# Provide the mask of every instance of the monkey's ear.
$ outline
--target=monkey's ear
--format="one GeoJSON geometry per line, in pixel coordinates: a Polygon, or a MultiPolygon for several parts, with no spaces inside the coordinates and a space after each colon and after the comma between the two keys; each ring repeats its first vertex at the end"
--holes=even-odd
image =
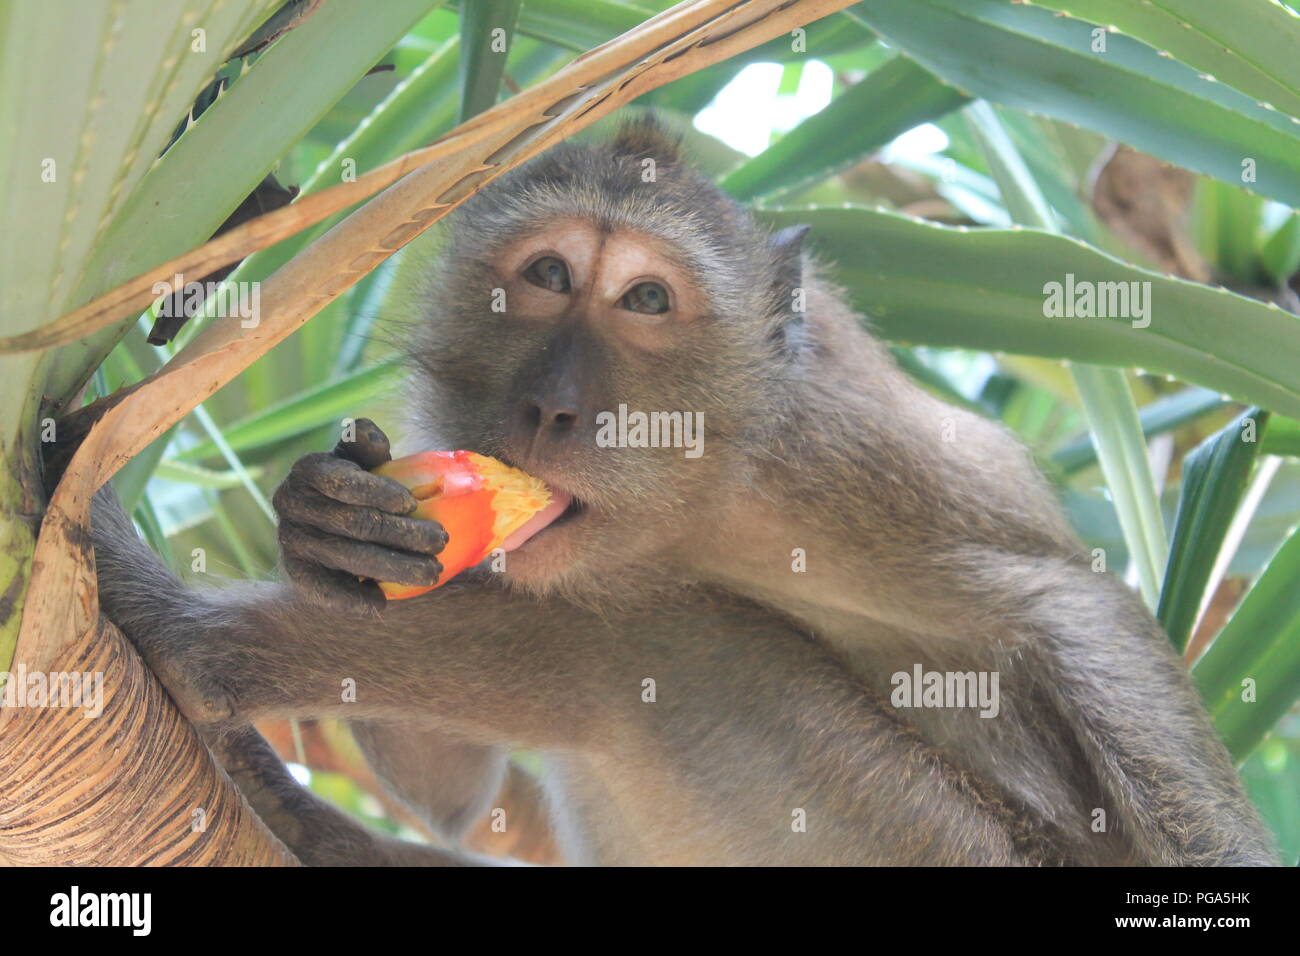
{"type": "Polygon", "coordinates": [[[783,319],[772,331],[771,339],[792,352],[800,339],[805,309],[804,305],[802,243],[811,226],[802,224],[780,230],[769,239],[772,266],[771,291],[777,312],[783,319]]]}
{"type": "Polygon", "coordinates": [[[781,229],[770,238],[769,245],[772,255],[773,270],[772,283],[774,291],[790,312],[799,312],[795,292],[802,288],[803,276],[802,243],[812,226],[801,224],[781,229]]]}
{"type": "Polygon", "coordinates": [[[654,113],[646,113],[623,124],[610,145],[615,156],[626,156],[636,158],[652,158],[660,165],[675,165],[681,161],[681,137],[670,131],[654,113]]]}

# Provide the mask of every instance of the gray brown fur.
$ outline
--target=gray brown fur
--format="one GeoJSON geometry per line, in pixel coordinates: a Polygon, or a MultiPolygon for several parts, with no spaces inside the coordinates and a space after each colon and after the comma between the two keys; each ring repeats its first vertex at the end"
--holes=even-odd
{"type": "Polygon", "coordinates": [[[469,572],[429,595],[387,604],[356,573],[422,581],[437,576],[440,536],[401,517],[414,502],[361,470],[387,457],[387,439],[365,422],[353,447],[302,460],[275,497],[290,583],[246,583],[219,591],[189,589],[167,573],[102,495],[95,527],[103,607],[137,644],[189,716],[225,739],[228,760],[259,769],[239,779],[278,832],[310,862],[467,862],[455,853],[394,846],[301,795],[243,723],[261,717],[339,717],[366,722],[362,736],[379,771],[407,801],[427,806],[452,837],[488,805],[510,747],[542,752],[557,830],[573,862],[745,864],[1275,864],[1274,850],[1175,653],[1140,599],[1110,575],[1094,573],[1047,485],[1017,442],[999,426],[939,401],[910,382],[791,235],[777,242],[679,158],[672,141],[640,124],[604,148],[561,146],[484,190],[457,213],[449,249],[430,285],[429,312],[411,346],[421,447],[470,448],[517,463],[571,490],[586,506],[572,561],[544,576],[469,572]],[[487,308],[498,249],[523,234],[574,213],[608,231],[624,225],[666,240],[710,304],[668,352],[646,354],[603,339],[574,316],[558,324],[528,323],[487,308]],[[704,411],[706,455],[686,462],[678,449],[595,448],[593,413],[617,407],[704,411]],[[985,720],[970,710],[899,710],[889,704],[891,673],[925,669],[1000,672],[1001,715],[985,720]],[[521,423],[520,408],[574,407],[572,426],[521,423]],[[807,289],[807,313],[789,313],[790,285],[807,289]],[[658,182],[640,181],[643,157],[657,159],[658,182]],[[342,679],[357,680],[358,701],[340,702],[342,679]],[[791,572],[794,547],[807,549],[807,573],[791,572]],[[640,699],[645,677],[656,680],[657,702],[640,699]],[[1092,832],[1096,808],[1106,810],[1107,831],[1092,832]],[[802,809],[808,831],[794,832],[791,814],[802,809]]]}

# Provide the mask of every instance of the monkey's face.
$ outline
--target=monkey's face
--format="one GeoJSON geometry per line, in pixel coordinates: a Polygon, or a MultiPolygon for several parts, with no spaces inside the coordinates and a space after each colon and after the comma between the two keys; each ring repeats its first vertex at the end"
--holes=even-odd
{"type": "Polygon", "coordinates": [[[538,590],[567,585],[588,589],[594,579],[639,565],[671,574],[673,565],[698,537],[708,535],[717,515],[749,491],[752,454],[775,386],[767,288],[733,264],[727,275],[707,276],[692,250],[630,225],[570,215],[548,218],[493,244],[467,237],[444,262],[433,294],[437,299],[417,357],[430,379],[425,417],[432,441],[490,454],[542,478],[568,504],[562,515],[507,558],[506,574],[511,581],[538,590]]]}

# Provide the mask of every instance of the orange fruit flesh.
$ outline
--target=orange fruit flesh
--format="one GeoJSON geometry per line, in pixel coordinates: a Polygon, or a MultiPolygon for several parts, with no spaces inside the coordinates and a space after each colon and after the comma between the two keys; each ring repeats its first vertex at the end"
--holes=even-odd
{"type": "Polygon", "coordinates": [[[380,585],[387,597],[398,600],[428,592],[481,561],[551,501],[551,494],[544,482],[492,458],[468,451],[425,452],[388,462],[373,471],[402,483],[420,502],[411,516],[439,522],[448,534],[448,544],[437,557],[444,569],[432,587],[415,587],[380,581],[380,585]]]}

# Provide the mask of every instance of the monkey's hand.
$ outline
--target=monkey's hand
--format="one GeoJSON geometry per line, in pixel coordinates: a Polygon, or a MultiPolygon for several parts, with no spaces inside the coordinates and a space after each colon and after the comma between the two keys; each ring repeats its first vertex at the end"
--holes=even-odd
{"type": "Polygon", "coordinates": [[[341,440],[332,453],[313,453],[300,458],[274,494],[273,503],[279,517],[279,540],[283,569],[298,591],[316,603],[352,615],[375,616],[384,608],[386,599],[376,582],[380,580],[416,587],[433,586],[443,569],[436,557],[447,543],[447,534],[437,522],[407,517],[417,506],[416,498],[398,482],[369,472],[391,458],[388,437],[371,420],[356,419],[354,440],[341,440]]]}

